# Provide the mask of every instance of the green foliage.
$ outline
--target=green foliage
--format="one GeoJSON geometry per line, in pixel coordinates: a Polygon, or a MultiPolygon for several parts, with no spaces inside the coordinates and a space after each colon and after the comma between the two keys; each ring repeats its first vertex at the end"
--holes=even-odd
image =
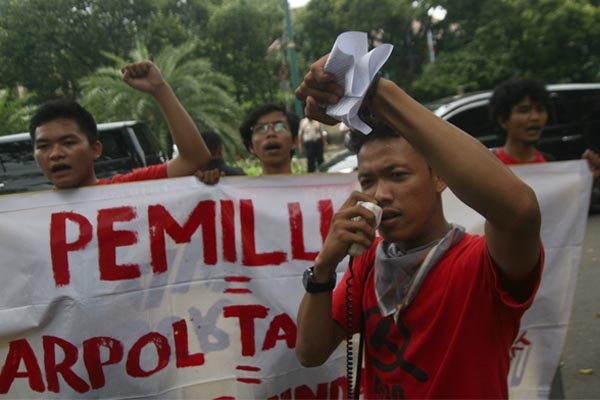
{"type": "MultiPolygon", "coordinates": [[[[229,157],[236,158],[245,153],[237,128],[240,122],[241,110],[231,95],[233,86],[230,78],[215,71],[207,60],[195,58],[191,56],[196,46],[195,42],[188,42],[180,46],[164,48],[154,59],[164,78],[169,83],[184,106],[201,129],[212,129],[222,135],[229,157]]],[[[107,55],[115,63],[114,67],[99,68],[94,74],[80,80],[82,91],[82,104],[94,114],[99,122],[136,119],[146,122],[158,136],[168,153],[171,148],[170,135],[157,103],[148,95],[131,88],[122,82],[120,69],[128,62],[115,55],[107,55]]],[[[132,61],[139,61],[150,58],[146,48],[141,43],[132,55],[132,61]]]]}
{"type": "Polygon", "coordinates": [[[368,31],[372,47],[376,30],[383,29],[383,42],[394,44],[395,49],[383,69],[389,77],[404,87],[408,87],[419,70],[419,66],[426,54],[426,48],[420,45],[425,42],[424,30],[413,33],[412,26],[413,19],[419,18],[417,10],[412,7],[410,1],[400,2],[393,0],[328,0],[318,1],[314,0],[308,3],[304,12],[298,16],[299,36],[299,51],[303,54],[303,58],[312,62],[330,51],[336,37],[344,31],[368,31]]]}
{"type": "Polygon", "coordinates": [[[455,8],[454,2],[448,1],[449,13],[447,18],[456,18],[461,27],[438,43],[439,57],[434,64],[425,68],[423,74],[413,83],[414,95],[420,99],[430,99],[441,94],[453,94],[459,86],[468,91],[493,88],[498,82],[512,76],[536,76],[550,83],[567,82],[591,82],[600,80],[600,7],[597,2],[586,0],[540,0],[534,3],[524,0],[514,0],[498,1],[494,0],[470,1],[458,2],[464,6],[455,8]]]}
{"type": "Polygon", "coordinates": [[[0,90],[0,135],[4,135],[21,132],[28,131],[29,119],[36,107],[30,104],[29,103],[30,98],[27,96],[19,98],[14,98],[8,90],[0,90]]]}
{"type": "Polygon", "coordinates": [[[479,54],[460,51],[454,53],[441,55],[434,64],[429,64],[425,66],[421,75],[412,84],[412,95],[421,102],[426,102],[464,92],[471,92],[491,88],[500,80],[513,72],[501,58],[497,59],[498,55],[479,54]]]}
{"type": "Polygon", "coordinates": [[[93,71],[105,61],[100,52],[105,51],[124,56],[129,52],[135,40],[136,34],[144,25],[151,15],[151,0],[140,0],[129,2],[124,8],[124,1],[117,0],[0,0],[0,52],[2,59],[0,63],[0,86],[9,87],[19,84],[35,92],[41,101],[60,95],[75,97],[78,91],[77,79],[93,71]]]}
{"type": "Polygon", "coordinates": [[[267,57],[267,50],[273,41],[282,36],[283,30],[283,12],[280,0],[272,0],[261,2],[241,0],[230,0],[224,2],[223,6],[215,10],[209,21],[207,34],[210,42],[209,55],[212,62],[216,69],[232,77],[235,83],[236,97],[239,104],[249,104],[253,106],[268,101],[273,101],[278,90],[277,70],[280,64],[280,59],[267,57]]]}
{"type": "MultiPolygon", "coordinates": [[[[239,144],[237,126],[245,111],[265,101],[277,101],[292,104],[293,96],[289,81],[280,81],[276,73],[288,60],[285,44],[283,0],[130,0],[0,0],[0,87],[12,94],[21,85],[38,102],[61,95],[78,98],[83,77],[93,75],[85,93],[112,91],[113,96],[86,97],[95,113],[104,120],[142,117],[157,126],[162,119],[152,103],[142,95],[134,102],[130,89],[121,83],[119,70],[134,49],[136,60],[181,48],[193,38],[195,44],[175,68],[192,61],[187,78],[172,76],[180,81],[176,91],[201,128],[209,127],[224,134],[231,158],[246,157],[245,151],[239,144]],[[221,73],[219,78],[199,73],[208,70],[221,73]],[[146,43],[148,51],[135,47],[138,41],[146,43]],[[280,49],[267,50],[279,38],[280,49]]],[[[490,89],[499,81],[513,75],[535,75],[549,82],[600,81],[600,5],[597,0],[456,0],[311,0],[306,7],[292,10],[298,71],[301,78],[315,60],[329,51],[339,33],[350,30],[373,32],[383,28],[383,42],[394,44],[394,51],[383,69],[386,74],[422,102],[464,91],[490,89]],[[431,65],[427,58],[426,35],[429,28],[435,37],[436,61],[431,65]],[[428,15],[429,7],[441,5],[448,11],[445,20],[433,22],[428,15]]],[[[0,106],[2,115],[14,114],[20,103],[9,96],[0,106]]],[[[167,64],[161,68],[165,74],[169,69],[167,64]]],[[[163,127],[161,137],[168,138],[163,127]]]]}

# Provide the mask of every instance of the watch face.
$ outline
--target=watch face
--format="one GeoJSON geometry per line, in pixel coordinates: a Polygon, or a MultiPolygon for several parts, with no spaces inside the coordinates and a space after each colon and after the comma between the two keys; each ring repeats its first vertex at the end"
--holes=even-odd
{"type": "Polygon", "coordinates": [[[303,274],[303,285],[306,290],[310,279],[312,274],[312,270],[310,269],[306,269],[303,274]]]}
{"type": "Polygon", "coordinates": [[[309,293],[316,293],[330,291],[335,287],[336,279],[336,275],[334,274],[329,282],[323,283],[315,282],[313,279],[313,266],[304,271],[303,278],[303,283],[305,290],[309,293]]]}

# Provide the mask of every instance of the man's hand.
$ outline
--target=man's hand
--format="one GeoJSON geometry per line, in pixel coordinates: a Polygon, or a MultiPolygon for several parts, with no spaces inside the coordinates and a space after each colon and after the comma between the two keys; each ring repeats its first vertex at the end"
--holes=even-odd
{"type": "Polygon", "coordinates": [[[137,62],[129,64],[121,69],[123,81],[133,88],[146,93],[153,94],[159,89],[165,86],[166,83],[159,69],[150,61],[146,60],[146,61],[137,62]]]}
{"type": "Polygon", "coordinates": [[[588,149],[582,154],[582,159],[586,159],[591,170],[592,171],[593,179],[596,180],[600,177],[600,155],[592,150],[588,149]]]}
{"type": "Polygon", "coordinates": [[[342,206],[340,210],[333,216],[329,232],[321,250],[315,261],[315,275],[330,277],[339,263],[346,255],[351,245],[357,243],[367,248],[372,244],[375,237],[376,229],[375,225],[376,221],[374,214],[369,210],[362,206],[358,205],[358,201],[363,201],[377,203],[374,198],[358,191],[354,191],[342,206]]]}
{"type": "Polygon", "coordinates": [[[195,174],[196,177],[205,184],[210,185],[216,185],[219,181],[221,176],[225,176],[225,173],[216,168],[215,169],[202,171],[197,171],[195,174]]]}
{"type": "Polygon", "coordinates": [[[344,96],[344,90],[340,85],[335,82],[335,76],[329,73],[325,72],[324,68],[328,55],[326,55],[311,65],[311,69],[305,76],[303,81],[295,92],[296,97],[301,101],[306,102],[305,115],[310,118],[324,123],[330,125],[336,125],[339,121],[327,115],[325,110],[328,105],[335,104],[344,96]]]}

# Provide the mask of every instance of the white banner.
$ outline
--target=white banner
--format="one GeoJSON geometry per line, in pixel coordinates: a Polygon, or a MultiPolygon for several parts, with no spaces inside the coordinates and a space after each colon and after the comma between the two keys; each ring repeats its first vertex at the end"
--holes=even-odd
{"type": "MultiPolygon", "coordinates": [[[[296,311],[303,292],[300,275],[313,261],[328,230],[331,216],[356,186],[355,174],[225,178],[217,186],[206,186],[190,178],[101,186],[71,191],[56,191],[0,197],[0,277],[0,394],[12,398],[163,398],[243,399],[346,398],[345,357],[343,345],[322,368],[302,368],[294,357],[296,311]]],[[[513,349],[513,367],[508,381],[517,397],[545,397],[564,342],[585,228],[591,177],[584,162],[576,161],[514,168],[537,192],[543,211],[543,235],[547,257],[540,294],[523,321],[521,333],[513,349]]],[[[448,220],[463,223],[470,231],[481,232],[483,219],[448,193],[445,198],[448,220]]]]}

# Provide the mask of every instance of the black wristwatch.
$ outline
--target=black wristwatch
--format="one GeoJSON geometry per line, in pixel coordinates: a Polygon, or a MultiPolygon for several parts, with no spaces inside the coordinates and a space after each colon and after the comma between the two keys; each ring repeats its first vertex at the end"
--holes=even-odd
{"type": "Polygon", "coordinates": [[[314,282],[314,267],[309,267],[311,268],[306,269],[303,275],[303,284],[306,292],[311,293],[316,293],[332,291],[334,289],[336,282],[336,275],[334,271],[331,278],[328,282],[324,283],[314,282]]]}

